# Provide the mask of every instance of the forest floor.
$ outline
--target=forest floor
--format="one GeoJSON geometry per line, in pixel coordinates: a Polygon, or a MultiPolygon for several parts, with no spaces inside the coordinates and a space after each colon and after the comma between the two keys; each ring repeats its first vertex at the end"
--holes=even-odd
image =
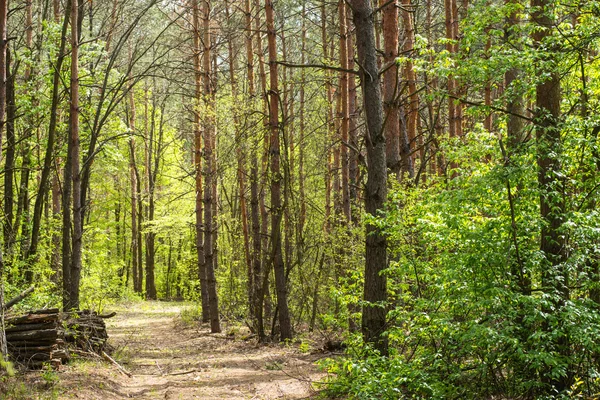
{"type": "Polygon", "coordinates": [[[79,359],[64,366],[57,372],[31,372],[18,377],[25,394],[21,398],[14,388],[13,398],[66,399],[259,399],[305,399],[317,396],[315,383],[326,377],[314,363],[325,355],[309,351],[308,346],[274,344],[265,346],[257,344],[256,339],[248,338],[247,328],[228,326],[223,334],[210,334],[208,326],[190,323],[186,304],[170,302],[144,302],[116,308],[117,316],[107,321],[109,342],[114,348],[113,356],[133,377],[128,377],[111,364],[101,359],[79,359]]]}

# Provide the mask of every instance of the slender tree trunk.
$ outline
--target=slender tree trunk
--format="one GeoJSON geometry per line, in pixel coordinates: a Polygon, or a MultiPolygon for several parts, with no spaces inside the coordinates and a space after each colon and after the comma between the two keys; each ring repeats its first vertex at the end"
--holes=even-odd
{"type": "Polygon", "coordinates": [[[6,113],[7,117],[6,128],[6,147],[4,173],[4,215],[3,232],[5,256],[5,261],[8,257],[8,265],[12,260],[12,252],[15,238],[14,225],[14,189],[15,151],[16,149],[14,123],[15,113],[15,98],[14,87],[16,71],[11,71],[11,62],[10,51],[6,47],[6,113]]]}
{"type": "MultiPolygon", "coordinates": [[[[157,106],[155,102],[156,96],[152,95],[152,108],[151,125],[147,139],[146,175],[147,185],[148,206],[147,211],[147,221],[150,225],[154,220],[155,206],[154,192],[155,190],[155,175],[157,168],[153,170],[153,155],[155,144],[156,123],[155,119],[157,106]]],[[[145,284],[146,294],[146,299],[151,300],[157,300],[157,295],[155,281],[155,233],[151,228],[145,235],[146,249],[145,257],[146,263],[146,280],[145,284]]],[[[154,162],[159,162],[159,148],[154,162]]],[[[158,129],[163,129],[160,125],[158,129]]]]}
{"type": "Polygon", "coordinates": [[[265,0],[265,4],[269,57],[270,93],[270,106],[269,110],[271,135],[270,141],[271,205],[271,255],[274,272],[277,295],[277,306],[279,314],[280,340],[292,339],[292,329],[287,300],[287,292],[285,272],[285,267],[283,262],[281,232],[282,207],[281,200],[281,183],[279,129],[279,112],[278,107],[279,99],[276,36],[274,21],[274,12],[272,0],[265,0]]]}
{"type": "MultiPolygon", "coordinates": [[[[456,96],[456,79],[450,74],[447,81],[448,101],[448,116],[449,136],[452,138],[457,136],[456,125],[457,116],[456,103],[454,96],[456,96]]],[[[454,35],[454,23],[457,16],[454,14],[455,0],[444,0],[445,16],[446,39],[449,41],[446,44],[446,50],[452,54],[455,52],[455,45],[451,42],[456,39],[454,35]]]]}
{"type": "MultiPolygon", "coordinates": [[[[398,67],[393,65],[384,72],[383,79],[384,101],[385,119],[384,124],[386,148],[386,156],[387,166],[390,172],[399,175],[401,169],[400,150],[400,108],[397,100],[399,84],[398,79],[398,67]]],[[[395,0],[383,8],[383,26],[384,48],[384,65],[387,66],[394,63],[399,54],[398,50],[399,40],[398,4],[395,0]]],[[[380,0],[381,5],[387,3],[387,0],[380,0]]]]}
{"type": "Polygon", "coordinates": [[[271,297],[269,291],[269,282],[271,270],[270,265],[270,256],[267,250],[269,245],[269,236],[268,232],[269,218],[266,205],[266,194],[267,176],[269,152],[269,142],[268,137],[269,129],[269,104],[268,99],[266,74],[262,36],[263,29],[260,19],[260,0],[255,0],[256,12],[255,27],[257,42],[257,49],[259,72],[263,104],[263,113],[264,117],[262,126],[264,127],[263,145],[259,199],[261,223],[261,228],[260,232],[262,240],[262,255],[261,259],[262,267],[262,276],[261,289],[259,295],[259,301],[264,307],[263,319],[269,319],[272,311],[271,297]]]}
{"type": "MultiPolygon", "coordinates": [[[[525,102],[522,94],[519,93],[519,89],[514,87],[521,74],[518,68],[511,68],[505,73],[504,80],[505,78],[504,86],[507,91],[513,93],[508,97],[506,106],[507,110],[507,137],[509,146],[509,150],[514,151],[523,140],[523,134],[525,123],[524,116],[526,111],[524,106],[525,102]]],[[[514,12],[507,17],[507,28],[505,31],[505,39],[507,43],[512,43],[518,39],[514,31],[511,27],[517,27],[521,21],[517,12],[514,12]]],[[[515,0],[507,0],[507,3],[511,3],[515,0]]]]}
{"type": "MultiPolygon", "coordinates": [[[[365,193],[365,208],[367,213],[374,216],[383,209],[387,194],[386,144],[384,133],[384,122],[381,89],[377,63],[374,28],[373,12],[370,0],[351,0],[351,6],[353,10],[353,18],[358,38],[357,45],[358,62],[361,68],[360,73],[362,85],[367,128],[367,136],[366,141],[368,163],[366,188],[365,193]]],[[[388,341],[384,333],[386,328],[386,312],[385,303],[387,299],[387,288],[386,275],[381,273],[387,266],[387,252],[385,235],[381,228],[372,224],[367,224],[366,229],[365,276],[364,289],[364,302],[362,320],[362,330],[365,342],[370,343],[383,355],[388,355],[388,341]]]]}
{"type": "MultiPolygon", "coordinates": [[[[140,194],[140,186],[138,169],[137,168],[135,135],[137,135],[137,115],[135,97],[134,91],[132,90],[128,93],[129,105],[129,129],[131,133],[129,140],[129,168],[130,176],[131,198],[131,251],[132,269],[133,287],[135,293],[142,293],[142,267],[138,255],[141,244],[139,238],[138,205],[140,194]]],[[[132,59],[131,48],[129,58],[132,59]]]]}
{"type": "MultiPolygon", "coordinates": [[[[418,136],[419,98],[417,90],[417,79],[413,64],[410,56],[414,51],[415,35],[411,0],[402,0],[402,17],[404,29],[403,53],[409,56],[404,68],[404,76],[407,83],[409,103],[406,108],[406,134],[402,135],[400,142],[401,148],[402,170],[412,179],[414,176],[415,152],[414,151],[416,140],[418,136]]],[[[421,164],[425,160],[421,158],[421,164]]]]}
{"type": "MultiPolygon", "coordinates": [[[[352,73],[349,77],[348,91],[349,97],[348,103],[349,113],[349,138],[350,148],[348,165],[349,179],[349,194],[351,206],[354,208],[358,207],[358,188],[359,170],[358,166],[359,154],[359,142],[358,138],[359,134],[357,121],[358,117],[357,102],[357,94],[356,77],[352,73]]],[[[354,70],[355,66],[355,35],[349,28],[348,41],[348,70],[354,70]]],[[[358,223],[360,212],[351,209],[352,214],[351,218],[353,222],[358,223]]],[[[352,21],[352,16],[348,14],[348,27],[352,21]]]]}
{"type": "Polygon", "coordinates": [[[202,314],[202,321],[207,323],[210,319],[208,291],[206,272],[206,266],[204,248],[203,198],[202,161],[202,137],[200,111],[200,107],[202,96],[202,81],[201,58],[200,35],[200,14],[198,0],[192,0],[193,24],[193,33],[195,84],[195,99],[193,112],[194,116],[194,155],[195,177],[195,191],[196,239],[197,261],[198,274],[200,282],[202,314]]]}
{"type": "MultiPolygon", "coordinates": [[[[327,69],[325,72],[325,83],[326,101],[327,107],[325,124],[326,128],[325,140],[326,146],[326,161],[325,182],[325,216],[324,229],[327,234],[331,231],[331,204],[332,178],[333,171],[332,160],[333,153],[331,149],[332,146],[331,141],[334,136],[335,128],[333,113],[333,89],[331,81],[331,74],[327,69]]],[[[322,55],[324,60],[329,60],[327,26],[327,15],[326,4],[324,1],[321,6],[321,19],[322,55]]]]}
{"type": "MultiPolygon", "coordinates": [[[[2,142],[3,130],[5,122],[6,83],[7,73],[6,69],[7,63],[7,28],[8,6],[8,0],[0,0],[0,87],[0,151],[2,147],[2,142]]],[[[4,325],[4,308],[0,306],[0,351],[2,358],[6,360],[7,352],[7,346],[4,325]]],[[[2,246],[0,246],[0,304],[4,304],[4,281],[5,269],[2,251],[2,246]]],[[[2,157],[0,152],[0,162],[2,157]]],[[[4,241],[8,240],[5,236],[4,241]]]]}
{"type": "MultiPolygon", "coordinates": [[[[306,146],[305,141],[306,120],[305,117],[305,93],[306,77],[305,70],[303,67],[300,72],[301,76],[299,95],[299,149],[298,170],[299,192],[299,199],[300,207],[297,226],[298,236],[297,245],[300,252],[303,246],[303,235],[306,220],[306,216],[305,169],[305,155],[304,150],[306,146]]],[[[306,62],[306,44],[307,40],[306,17],[306,4],[302,3],[302,10],[301,46],[301,63],[303,66],[306,62]]]]}
{"type": "Polygon", "coordinates": [[[70,283],[70,289],[67,296],[67,303],[63,305],[65,309],[79,309],[79,290],[81,271],[83,224],[82,218],[83,214],[81,199],[80,151],[79,126],[79,65],[78,61],[79,43],[79,36],[78,25],[79,8],[78,4],[74,4],[71,8],[71,80],[70,107],[70,130],[71,150],[70,156],[72,165],[73,193],[73,226],[70,283]]]}
{"type": "Polygon", "coordinates": [[[217,202],[214,196],[216,182],[215,159],[215,122],[214,111],[215,101],[212,78],[212,71],[210,21],[210,0],[203,0],[203,39],[204,47],[203,58],[204,98],[206,115],[204,119],[204,150],[205,172],[204,205],[204,220],[205,224],[204,245],[207,285],[209,300],[209,313],[212,333],[217,333],[221,331],[220,325],[215,273],[215,256],[214,233],[216,217],[213,213],[215,209],[213,202],[217,202]]]}
{"type": "MultiPolygon", "coordinates": [[[[56,167],[52,177],[52,212],[55,225],[58,226],[61,219],[61,190],[59,181],[60,171],[59,165],[61,160],[57,159],[56,162],[56,167]]],[[[54,227],[52,235],[52,250],[51,261],[52,269],[54,272],[54,276],[53,281],[58,284],[62,280],[61,259],[61,236],[59,231],[54,227]]]]}
{"type": "MultiPolygon", "coordinates": [[[[340,72],[341,119],[340,123],[341,133],[341,173],[342,181],[341,185],[342,195],[342,210],[345,218],[348,223],[351,221],[351,212],[349,188],[349,164],[348,153],[349,131],[349,109],[348,88],[349,74],[346,72],[340,72]]],[[[348,69],[348,35],[346,9],[345,0],[339,0],[338,5],[338,9],[340,25],[340,46],[339,55],[341,68],[348,69]]]]}
{"type": "Polygon", "coordinates": [[[44,201],[50,175],[54,158],[54,147],[56,134],[58,107],[60,99],[61,87],[61,72],[66,52],[67,31],[69,20],[68,15],[70,14],[71,4],[74,0],[69,0],[66,7],[58,55],[54,68],[52,88],[52,98],[50,110],[50,117],[48,131],[48,136],[43,166],[40,179],[38,192],[35,199],[33,222],[31,233],[31,241],[27,251],[27,258],[31,264],[33,258],[37,253],[44,201]]]}
{"type": "MultiPolygon", "coordinates": [[[[238,192],[240,209],[240,220],[242,227],[244,254],[247,271],[247,285],[248,307],[250,314],[250,320],[255,322],[254,295],[254,275],[250,245],[250,240],[248,224],[246,193],[246,160],[247,154],[246,145],[248,138],[246,131],[242,126],[239,117],[240,111],[237,106],[239,100],[237,80],[235,74],[237,67],[237,62],[233,47],[234,37],[230,33],[228,36],[228,55],[230,64],[229,73],[233,102],[233,112],[236,146],[238,192]]],[[[230,22],[229,0],[226,3],[226,19],[230,22]]],[[[246,50],[252,59],[252,48],[246,50]]],[[[245,6],[249,8],[249,2],[245,0],[245,6]]],[[[253,73],[251,64],[248,73],[253,73]]],[[[246,46],[248,46],[248,37],[246,41],[246,46]]],[[[252,81],[252,92],[254,84],[252,81]]]]}
{"type": "MultiPolygon", "coordinates": [[[[252,148],[250,180],[251,199],[250,203],[251,215],[252,243],[252,261],[253,289],[252,287],[254,325],[257,335],[260,341],[264,341],[265,335],[263,316],[262,281],[261,277],[262,271],[261,255],[262,253],[262,244],[260,220],[259,191],[259,180],[258,149],[260,140],[253,140],[252,148]]],[[[245,20],[246,24],[245,33],[245,38],[247,69],[248,91],[250,100],[254,105],[256,93],[255,89],[254,72],[253,34],[252,27],[252,9],[250,0],[245,0],[245,20]]]]}

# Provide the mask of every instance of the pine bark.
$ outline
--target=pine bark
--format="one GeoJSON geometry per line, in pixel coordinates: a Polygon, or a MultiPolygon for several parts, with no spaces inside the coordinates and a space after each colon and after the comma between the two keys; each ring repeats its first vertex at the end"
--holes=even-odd
{"type": "Polygon", "coordinates": [[[202,148],[202,136],[200,110],[203,89],[202,82],[200,35],[200,14],[198,0],[192,0],[192,20],[194,76],[195,76],[195,93],[193,114],[194,128],[194,153],[195,181],[195,212],[196,220],[195,226],[196,236],[195,241],[197,253],[197,261],[198,275],[200,283],[202,314],[202,321],[207,323],[210,319],[208,290],[204,246],[203,200],[204,195],[203,191],[202,148]]]}
{"type": "MultiPolygon", "coordinates": [[[[409,57],[405,64],[403,70],[404,79],[407,83],[408,95],[408,103],[406,107],[406,133],[402,134],[400,141],[401,153],[402,170],[411,180],[414,176],[415,153],[414,151],[418,133],[419,105],[419,98],[417,90],[417,78],[413,63],[410,57],[414,51],[415,36],[413,16],[411,0],[402,0],[402,16],[404,31],[403,53],[409,57]]],[[[421,158],[421,164],[425,160],[421,158]]]]}
{"type": "Polygon", "coordinates": [[[212,333],[217,333],[221,331],[220,324],[216,286],[215,267],[216,258],[215,227],[216,214],[214,215],[216,200],[215,141],[216,131],[214,111],[215,101],[213,88],[212,73],[210,11],[211,5],[209,0],[204,0],[202,9],[203,29],[203,42],[204,46],[203,57],[203,82],[205,107],[204,128],[204,166],[205,170],[204,183],[204,220],[205,224],[204,243],[205,264],[209,306],[209,314],[212,333]]]}
{"type": "MultiPolygon", "coordinates": [[[[260,341],[265,340],[265,334],[263,318],[263,310],[262,281],[261,277],[262,269],[261,257],[262,251],[262,244],[260,220],[259,191],[259,175],[258,154],[259,140],[252,140],[252,149],[250,173],[250,204],[252,239],[252,250],[251,254],[252,262],[252,302],[251,306],[253,310],[251,314],[254,318],[253,323],[257,335],[260,341]]],[[[247,69],[248,91],[249,101],[254,105],[256,96],[255,83],[253,42],[254,34],[252,28],[252,8],[250,0],[245,0],[245,41],[247,69]]]]}
{"type": "Polygon", "coordinates": [[[279,96],[277,59],[276,36],[274,21],[274,12],[272,0],[265,0],[265,6],[268,42],[270,87],[269,91],[270,97],[269,120],[271,134],[270,139],[270,149],[271,199],[271,260],[275,275],[275,281],[277,296],[277,305],[279,316],[280,340],[292,339],[292,331],[287,299],[287,293],[285,269],[282,252],[281,224],[282,216],[281,191],[281,183],[282,177],[280,169],[279,110],[279,96]]]}
{"type": "MultiPolygon", "coordinates": [[[[345,220],[349,223],[351,220],[351,211],[349,187],[349,164],[348,153],[349,131],[349,74],[346,72],[340,72],[340,103],[341,107],[340,114],[340,136],[341,140],[340,144],[341,152],[341,173],[342,209],[345,220]]],[[[346,9],[345,0],[339,0],[338,5],[338,9],[340,25],[340,45],[339,55],[341,68],[348,70],[348,35],[346,9]]]]}
{"type": "Polygon", "coordinates": [[[78,4],[74,4],[71,8],[71,81],[70,106],[70,131],[71,151],[70,155],[72,168],[73,201],[72,205],[73,219],[72,251],[71,255],[70,274],[70,288],[68,293],[65,297],[67,302],[63,305],[64,309],[79,309],[79,291],[81,272],[82,242],[83,230],[81,195],[80,152],[79,123],[79,42],[80,38],[78,29],[79,9],[78,4]]]}
{"type": "MultiPolygon", "coordinates": [[[[370,0],[350,0],[357,37],[362,39],[357,41],[357,52],[362,86],[367,128],[366,146],[367,150],[367,181],[365,191],[365,209],[368,214],[375,216],[383,209],[387,194],[386,140],[384,133],[384,119],[380,81],[375,42],[373,11],[370,0]]],[[[381,273],[387,266],[387,249],[385,235],[381,227],[367,223],[366,230],[364,301],[362,320],[362,331],[365,342],[372,344],[382,355],[388,355],[388,341],[385,335],[386,323],[386,314],[385,303],[387,299],[387,288],[386,275],[381,273]]]]}
{"type": "MultiPolygon", "coordinates": [[[[384,125],[386,148],[386,156],[387,166],[390,172],[399,175],[401,169],[400,148],[400,109],[398,99],[399,96],[398,91],[399,86],[398,77],[398,68],[394,63],[399,54],[398,50],[399,42],[399,18],[397,1],[395,0],[385,6],[382,11],[383,21],[384,55],[383,60],[386,67],[383,77],[383,91],[385,118],[384,125]]],[[[389,1],[386,0],[379,0],[382,6],[389,1]]]]}

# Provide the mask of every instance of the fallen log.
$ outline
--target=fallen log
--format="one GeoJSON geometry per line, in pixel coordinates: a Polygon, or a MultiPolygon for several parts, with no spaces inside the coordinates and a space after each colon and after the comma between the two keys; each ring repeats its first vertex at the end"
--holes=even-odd
{"type": "Polygon", "coordinates": [[[32,286],[22,292],[18,295],[10,300],[1,307],[6,311],[21,301],[34,291],[35,288],[36,287],[32,286]]]}
{"type": "Polygon", "coordinates": [[[44,330],[38,330],[26,331],[7,333],[6,335],[7,341],[24,341],[49,338],[54,339],[58,338],[61,335],[57,329],[46,329],[44,330]]]}
{"type": "Polygon", "coordinates": [[[6,334],[13,332],[25,331],[32,330],[47,329],[51,328],[56,327],[56,322],[52,321],[50,322],[45,322],[34,324],[28,324],[14,325],[9,327],[5,329],[6,334]]]}
{"type": "Polygon", "coordinates": [[[26,324],[39,323],[53,321],[57,321],[59,317],[57,313],[50,314],[48,313],[41,313],[35,312],[37,313],[31,313],[23,316],[6,318],[5,324],[9,325],[26,324]]]}

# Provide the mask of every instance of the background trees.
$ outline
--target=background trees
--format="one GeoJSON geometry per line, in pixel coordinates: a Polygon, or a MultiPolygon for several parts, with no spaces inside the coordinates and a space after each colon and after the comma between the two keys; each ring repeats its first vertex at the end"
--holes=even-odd
{"type": "Polygon", "coordinates": [[[214,2],[195,0],[172,2],[117,0],[106,2],[16,2],[8,12],[5,69],[2,124],[4,285],[9,296],[33,281],[39,286],[30,302],[99,308],[106,300],[126,297],[195,299],[202,305],[202,319],[217,333],[222,320],[243,320],[261,340],[288,339],[305,329],[342,333],[364,358],[341,361],[337,390],[396,398],[398,391],[419,397],[532,397],[556,392],[596,394],[599,274],[597,197],[599,161],[597,146],[597,15],[594,2],[513,1],[337,2],[287,0],[214,2]],[[380,371],[391,365],[394,379],[380,371]],[[352,333],[362,318],[361,334],[352,333]]]}

